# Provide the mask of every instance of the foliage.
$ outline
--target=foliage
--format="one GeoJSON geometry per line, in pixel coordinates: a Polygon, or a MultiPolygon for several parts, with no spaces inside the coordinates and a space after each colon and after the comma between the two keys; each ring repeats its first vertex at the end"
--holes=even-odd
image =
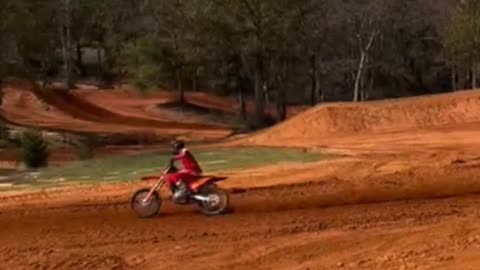
{"type": "Polygon", "coordinates": [[[32,168],[38,168],[46,166],[48,162],[49,153],[48,144],[42,136],[42,133],[36,130],[27,130],[22,133],[21,142],[21,159],[27,167],[32,168]]]}
{"type": "Polygon", "coordinates": [[[449,24],[446,29],[446,46],[451,49],[454,54],[463,61],[469,60],[474,60],[478,61],[480,58],[480,1],[474,0],[468,0],[454,13],[449,24]]]}
{"type": "Polygon", "coordinates": [[[260,126],[266,121],[264,111],[267,103],[274,103],[278,109],[278,119],[283,119],[286,104],[294,102],[315,104],[324,101],[377,99],[449,91],[457,84],[458,88],[470,87],[468,80],[475,81],[480,53],[480,5],[478,0],[448,0],[442,1],[426,0],[396,1],[374,0],[367,1],[307,0],[211,0],[94,0],[72,1],[69,14],[63,8],[66,0],[48,1],[6,0],[0,2],[0,80],[10,74],[29,79],[62,78],[62,63],[65,57],[62,53],[63,29],[67,15],[71,22],[71,41],[75,51],[70,56],[75,64],[74,72],[79,79],[92,73],[107,83],[117,79],[128,79],[141,89],[177,89],[181,101],[186,90],[192,89],[255,99],[255,121],[260,126]],[[97,52],[96,67],[87,72],[83,49],[92,49],[97,52]]]}

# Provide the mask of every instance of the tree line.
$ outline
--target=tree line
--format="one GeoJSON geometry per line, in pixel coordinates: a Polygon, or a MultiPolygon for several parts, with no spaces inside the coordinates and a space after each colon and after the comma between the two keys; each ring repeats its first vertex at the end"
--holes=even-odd
{"type": "Polygon", "coordinates": [[[238,113],[246,119],[245,99],[252,97],[255,101],[255,123],[260,126],[265,122],[265,105],[276,104],[278,120],[285,119],[287,104],[316,104],[328,101],[357,101],[435,93],[467,88],[476,88],[480,56],[480,0],[207,0],[1,0],[0,8],[0,80],[12,76],[39,82],[44,86],[53,80],[62,79],[71,90],[76,81],[92,77],[106,85],[124,79],[141,89],[174,88],[179,94],[179,100],[184,102],[184,90],[213,91],[219,94],[236,95],[241,105],[238,113]]]}

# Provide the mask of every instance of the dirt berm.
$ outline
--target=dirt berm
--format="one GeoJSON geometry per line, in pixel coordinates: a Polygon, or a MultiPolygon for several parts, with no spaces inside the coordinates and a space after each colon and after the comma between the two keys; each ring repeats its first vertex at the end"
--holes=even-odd
{"type": "Polygon", "coordinates": [[[294,145],[308,141],[314,144],[326,137],[356,135],[360,133],[373,133],[425,129],[477,122],[480,122],[480,92],[472,90],[453,93],[389,100],[376,101],[360,103],[334,103],[320,105],[298,115],[272,128],[238,141],[236,143],[245,144],[272,145],[294,145]]]}
{"type": "Polygon", "coordinates": [[[78,118],[95,122],[120,124],[125,125],[145,127],[166,128],[186,129],[219,130],[227,129],[224,127],[206,124],[194,123],[185,123],[165,121],[117,114],[106,109],[98,106],[63,90],[50,89],[45,91],[36,90],[32,90],[37,97],[45,102],[75,118],[78,118]]]}

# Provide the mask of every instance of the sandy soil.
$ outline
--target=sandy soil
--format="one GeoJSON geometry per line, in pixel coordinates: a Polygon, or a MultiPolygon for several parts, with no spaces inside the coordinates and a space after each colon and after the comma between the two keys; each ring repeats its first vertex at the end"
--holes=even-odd
{"type": "Polygon", "coordinates": [[[146,183],[73,187],[55,191],[26,194],[4,193],[0,195],[0,269],[283,269],[371,269],[376,270],[425,269],[480,269],[480,212],[479,208],[480,176],[480,114],[476,109],[477,94],[472,91],[452,95],[351,105],[347,104],[326,106],[338,116],[326,118],[323,106],[298,115],[281,125],[246,138],[229,142],[225,145],[265,145],[306,147],[306,151],[324,151],[339,154],[338,158],[311,164],[279,164],[249,170],[225,172],[231,178],[221,185],[232,192],[233,213],[213,218],[204,217],[193,208],[176,206],[166,202],[160,216],[146,220],[137,219],[129,208],[128,201],[132,192],[146,183]],[[342,118],[355,118],[363,124],[350,130],[342,118]],[[314,118],[317,122],[334,120],[328,124],[314,125],[314,118]]]}

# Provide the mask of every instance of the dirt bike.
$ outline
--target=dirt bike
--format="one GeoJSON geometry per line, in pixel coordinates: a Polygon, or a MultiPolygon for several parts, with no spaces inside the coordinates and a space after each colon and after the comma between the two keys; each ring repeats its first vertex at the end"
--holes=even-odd
{"type": "Polygon", "coordinates": [[[227,179],[227,177],[207,176],[202,176],[195,180],[188,183],[189,190],[185,196],[179,198],[174,196],[177,189],[177,187],[166,182],[165,177],[166,175],[177,171],[174,166],[170,165],[160,176],[147,176],[142,178],[141,181],[157,180],[155,184],[152,188],[143,188],[136,191],[133,195],[131,201],[131,207],[136,213],[138,217],[145,218],[149,218],[155,216],[159,211],[162,204],[162,199],[159,194],[159,190],[167,184],[170,188],[170,198],[172,202],[178,205],[186,205],[197,204],[203,214],[210,216],[219,215],[225,212],[229,206],[229,196],[227,192],[217,186],[216,183],[227,179]]]}

